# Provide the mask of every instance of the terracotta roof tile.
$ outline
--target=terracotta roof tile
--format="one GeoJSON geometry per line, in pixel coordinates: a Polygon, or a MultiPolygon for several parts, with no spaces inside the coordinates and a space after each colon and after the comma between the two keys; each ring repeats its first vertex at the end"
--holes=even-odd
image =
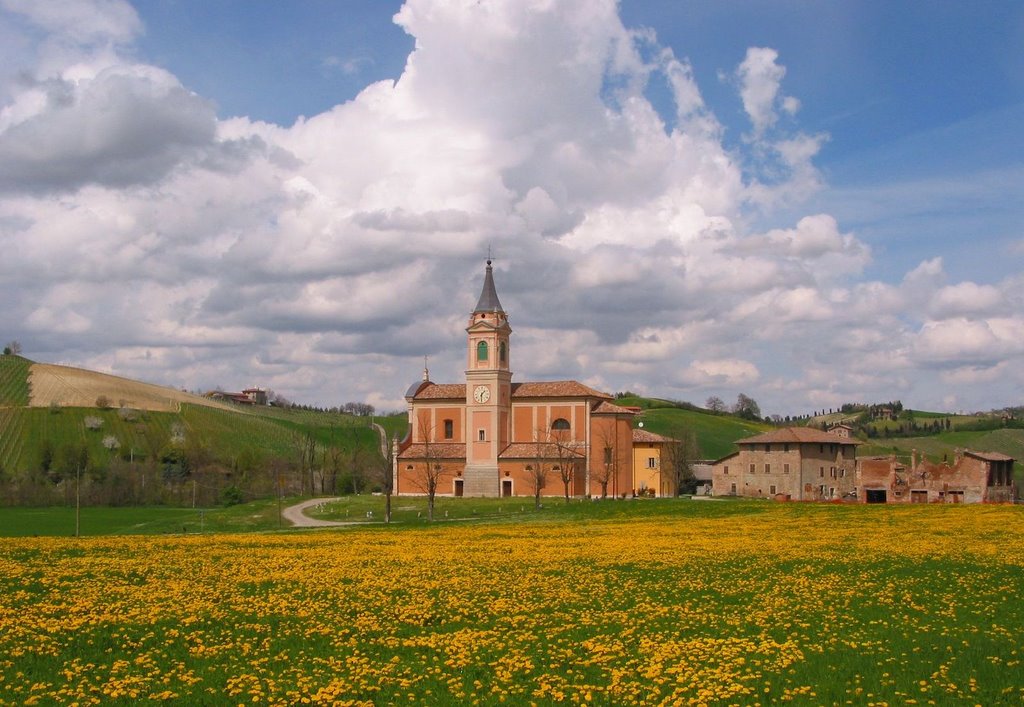
{"type": "Polygon", "coordinates": [[[963,454],[987,461],[1014,461],[1014,458],[998,452],[979,452],[971,450],[965,450],[963,454]]]}
{"type": "MultiPolygon", "coordinates": [[[[512,443],[502,450],[498,457],[505,459],[529,459],[538,457],[538,444],[534,442],[512,443]]],[[[585,457],[581,448],[572,449],[567,447],[560,450],[558,445],[554,443],[543,443],[539,445],[542,458],[549,459],[556,459],[566,456],[570,453],[579,458],[585,457]]]]}
{"type": "Polygon", "coordinates": [[[669,443],[677,441],[673,438],[667,437],[641,429],[633,429],[632,434],[632,439],[634,443],[669,443]]]}
{"type": "Polygon", "coordinates": [[[611,399],[611,395],[595,390],[576,381],[540,381],[536,382],[525,382],[512,384],[512,398],[574,397],[593,397],[607,399],[611,399]]]}
{"type": "Polygon", "coordinates": [[[846,438],[809,427],[788,427],[771,431],[736,441],[736,445],[771,443],[826,443],[831,444],[854,445],[862,444],[860,440],[846,438]]]}
{"type": "MultiPolygon", "coordinates": [[[[432,443],[429,447],[430,458],[441,460],[464,460],[466,447],[463,443],[432,443]]],[[[401,459],[424,459],[427,450],[423,443],[414,443],[404,450],[397,456],[401,459]]]]}
{"type": "Polygon", "coordinates": [[[414,398],[418,400],[433,399],[460,399],[464,401],[466,397],[466,384],[440,384],[429,382],[425,384],[415,393],[414,398]]]}
{"type": "Polygon", "coordinates": [[[607,401],[608,400],[602,400],[592,408],[592,412],[596,414],[636,414],[637,410],[620,406],[607,401]]]}

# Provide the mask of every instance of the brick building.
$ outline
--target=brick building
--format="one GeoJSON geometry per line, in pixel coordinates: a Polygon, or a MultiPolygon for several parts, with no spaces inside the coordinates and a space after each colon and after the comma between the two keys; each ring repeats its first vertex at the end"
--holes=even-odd
{"type": "Polygon", "coordinates": [[[952,462],[930,462],[913,450],[909,464],[897,460],[895,456],[866,458],[859,461],[858,500],[869,503],[955,503],[1010,502],[1016,498],[1017,492],[1013,476],[1014,459],[1001,453],[957,450],[952,462]]]}
{"type": "Polygon", "coordinates": [[[497,295],[491,263],[488,259],[481,295],[467,325],[465,383],[434,383],[427,372],[405,393],[410,431],[398,446],[393,472],[395,494],[424,494],[432,481],[439,496],[533,496],[539,484],[541,496],[563,495],[567,480],[571,496],[600,495],[605,487],[609,495],[631,494],[633,487],[633,410],[615,405],[611,396],[576,381],[513,382],[511,367],[511,327],[497,295]]]}

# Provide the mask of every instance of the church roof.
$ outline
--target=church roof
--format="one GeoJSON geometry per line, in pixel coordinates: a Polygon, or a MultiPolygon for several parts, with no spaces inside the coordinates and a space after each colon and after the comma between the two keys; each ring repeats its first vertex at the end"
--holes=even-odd
{"type": "Polygon", "coordinates": [[[491,259],[488,259],[486,269],[484,282],[481,294],[477,304],[473,313],[482,312],[504,312],[497,295],[492,273],[491,259]]]}
{"type": "Polygon", "coordinates": [[[419,385],[412,397],[419,400],[434,399],[442,400],[455,399],[460,399],[464,401],[466,397],[466,384],[441,384],[430,382],[419,385]]]}
{"type": "MultiPolygon", "coordinates": [[[[584,397],[607,399],[612,398],[608,394],[595,390],[576,381],[539,381],[531,382],[513,383],[511,387],[513,399],[535,398],[584,397]]],[[[414,384],[410,389],[415,400],[466,400],[466,384],[442,384],[427,382],[414,384]]],[[[614,412],[630,413],[634,411],[625,408],[620,408],[614,412]]],[[[609,412],[602,408],[603,402],[595,412],[609,412]]],[[[620,406],[610,405],[613,409],[620,406]]]]}
{"type": "MultiPolygon", "coordinates": [[[[446,443],[434,442],[429,445],[429,458],[440,460],[465,459],[466,445],[463,443],[446,443]]],[[[404,450],[399,453],[398,458],[403,459],[422,459],[426,458],[427,452],[427,446],[422,443],[413,443],[404,450]]]]}
{"type": "Polygon", "coordinates": [[[844,437],[808,427],[786,427],[736,441],[737,445],[772,443],[822,443],[848,445],[860,445],[861,441],[844,437]]]}
{"type": "Polygon", "coordinates": [[[610,395],[593,389],[578,382],[571,381],[548,381],[512,383],[512,398],[576,397],[593,397],[611,399],[610,395]]]}
{"type": "Polygon", "coordinates": [[[581,449],[564,446],[560,447],[557,443],[544,442],[538,443],[532,442],[524,443],[511,443],[500,452],[499,458],[506,459],[528,459],[532,458],[555,459],[573,457],[581,458],[585,456],[581,449]]]}

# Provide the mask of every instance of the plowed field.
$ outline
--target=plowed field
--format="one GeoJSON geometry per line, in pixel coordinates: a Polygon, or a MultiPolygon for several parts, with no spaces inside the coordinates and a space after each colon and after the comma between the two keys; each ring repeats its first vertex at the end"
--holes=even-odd
{"type": "Polygon", "coordinates": [[[127,406],[135,409],[154,411],[177,411],[182,403],[190,403],[237,411],[234,407],[199,396],[152,384],[138,382],[114,376],[71,367],[38,363],[32,365],[29,373],[30,397],[30,407],[45,407],[55,403],[63,407],[93,407],[100,396],[105,396],[111,406],[127,406]]]}

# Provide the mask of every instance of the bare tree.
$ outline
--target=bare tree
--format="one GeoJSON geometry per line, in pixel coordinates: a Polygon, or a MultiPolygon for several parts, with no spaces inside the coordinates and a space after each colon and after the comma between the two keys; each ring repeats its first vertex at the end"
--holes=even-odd
{"type": "Polygon", "coordinates": [[[430,421],[430,412],[425,410],[419,412],[417,421],[423,447],[422,460],[423,458],[424,473],[417,483],[426,492],[428,499],[428,520],[433,522],[434,516],[435,496],[441,480],[449,473],[441,461],[441,448],[434,440],[435,430],[430,421]]]}
{"type": "Polygon", "coordinates": [[[700,457],[700,453],[695,435],[692,430],[679,427],[674,431],[670,442],[666,444],[663,451],[662,468],[663,479],[668,482],[671,494],[678,497],[684,489],[692,485],[695,478],[692,466],[692,462],[700,457]]]}
{"type": "Polygon", "coordinates": [[[620,453],[614,428],[610,430],[603,427],[596,435],[598,444],[601,450],[602,458],[602,464],[594,470],[592,478],[599,483],[601,490],[601,499],[607,498],[609,483],[618,475],[620,453]]]}
{"type": "Polygon", "coordinates": [[[718,413],[722,413],[726,411],[726,405],[720,397],[716,396],[711,396],[707,398],[705,405],[706,409],[712,412],[718,413]]]}
{"type": "Polygon", "coordinates": [[[386,454],[382,464],[378,463],[377,467],[380,471],[380,477],[381,485],[385,498],[385,523],[390,523],[392,515],[392,498],[394,490],[394,467],[395,453],[398,443],[398,437],[396,433],[390,444],[386,444],[386,454]]]}
{"type": "Polygon", "coordinates": [[[541,491],[545,488],[550,468],[548,452],[547,429],[537,429],[534,433],[534,454],[530,464],[526,464],[526,471],[535,499],[535,508],[540,509],[540,504],[541,491]]]}
{"type": "Polygon", "coordinates": [[[6,355],[20,355],[22,351],[22,346],[18,341],[14,340],[7,344],[4,348],[3,353],[6,355]]]}
{"type": "Polygon", "coordinates": [[[296,458],[300,484],[300,494],[305,495],[308,487],[309,496],[315,494],[314,472],[318,447],[315,437],[309,432],[304,432],[297,429],[292,432],[291,439],[291,446],[296,458]]]}
{"type": "Polygon", "coordinates": [[[557,459],[557,470],[563,486],[565,503],[569,504],[570,499],[570,490],[578,465],[578,456],[575,446],[572,441],[568,430],[558,430],[553,433],[555,447],[554,451],[557,459]]]}
{"type": "Polygon", "coordinates": [[[759,420],[761,416],[761,411],[756,401],[743,393],[740,393],[734,406],[732,411],[735,415],[744,419],[753,420],[759,420]]]}

